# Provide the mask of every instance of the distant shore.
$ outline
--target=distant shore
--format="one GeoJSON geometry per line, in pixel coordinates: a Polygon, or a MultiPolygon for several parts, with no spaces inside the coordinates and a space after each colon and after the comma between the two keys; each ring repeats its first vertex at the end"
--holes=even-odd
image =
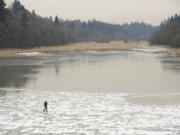
{"type": "Polygon", "coordinates": [[[57,52],[73,52],[92,51],[126,51],[136,49],[149,49],[158,48],[162,48],[166,49],[163,51],[167,53],[170,52],[175,52],[179,54],[180,54],[180,49],[177,49],[169,48],[165,46],[151,46],[147,43],[149,42],[131,42],[125,43],[121,41],[113,41],[109,43],[104,43],[86,42],[74,43],[65,45],[53,46],[43,46],[31,49],[0,49],[0,57],[4,57],[19,56],[23,56],[23,53],[44,52],[44,53],[57,52]]]}

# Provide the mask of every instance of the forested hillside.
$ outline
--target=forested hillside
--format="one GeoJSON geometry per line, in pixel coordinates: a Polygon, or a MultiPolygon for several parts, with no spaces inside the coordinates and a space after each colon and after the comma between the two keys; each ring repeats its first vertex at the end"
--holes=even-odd
{"type": "Polygon", "coordinates": [[[153,34],[152,35],[150,39],[150,43],[153,44],[160,44],[170,46],[175,48],[179,48],[180,46],[180,15],[176,14],[176,15],[171,17],[167,20],[164,22],[162,22],[160,27],[159,31],[158,31],[153,34]]]}
{"type": "Polygon", "coordinates": [[[93,21],[83,22],[79,20],[75,20],[71,21],[61,19],[57,16],[53,19],[54,17],[44,18],[36,14],[34,10],[31,12],[26,9],[18,0],[15,0],[11,7],[6,7],[4,0],[0,0],[0,48],[30,48],[39,46],[44,45],[42,46],[57,45],[63,45],[72,42],[82,42],[87,41],[104,42],[108,42],[112,40],[122,40],[126,41],[131,40],[147,40],[154,30],[158,28],[146,24],[142,22],[141,23],[137,22],[129,24],[117,25],[110,24],[94,20],[93,21]]]}

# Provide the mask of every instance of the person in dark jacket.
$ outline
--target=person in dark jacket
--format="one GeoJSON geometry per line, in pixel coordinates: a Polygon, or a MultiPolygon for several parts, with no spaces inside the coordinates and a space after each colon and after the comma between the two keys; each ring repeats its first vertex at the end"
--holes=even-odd
{"type": "Polygon", "coordinates": [[[46,100],[44,103],[44,108],[43,112],[48,112],[48,102],[46,100]]]}

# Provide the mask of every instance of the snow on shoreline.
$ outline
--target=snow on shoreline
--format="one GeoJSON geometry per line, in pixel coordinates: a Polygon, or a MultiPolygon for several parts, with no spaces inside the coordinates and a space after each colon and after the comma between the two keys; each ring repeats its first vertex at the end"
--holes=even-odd
{"type": "Polygon", "coordinates": [[[131,51],[140,52],[146,53],[150,53],[154,54],[157,53],[155,54],[160,53],[164,53],[171,56],[175,56],[179,54],[173,51],[169,51],[165,48],[143,48],[141,49],[131,49],[131,51]]]}
{"type": "MultiPolygon", "coordinates": [[[[175,56],[179,53],[177,53],[173,51],[169,51],[165,48],[136,48],[127,50],[128,51],[140,52],[145,53],[150,53],[154,54],[161,53],[165,53],[171,56],[175,56]]],[[[48,54],[44,52],[20,52],[15,54],[17,55],[15,56],[43,56],[48,54]]],[[[122,51],[118,51],[118,50],[116,51],[104,51],[106,52],[102,51],[86,51],[84,52],[95,53],[118,53],[122,51]]],[[[51,53],[53,53],[52,51],[51,53]]]]}
{"type": "Polygon", "coordinates": [[[26,52],[28,53],[24,52],[22,53],[16,53],[16,55],[21,56],[31,56],[44,55],[44,53],[40,52],[26,52]]]}
{"type": "Polygon", "coordinates": [[[161,53],[165,51],[167,49],[163,48],[158,48],[154,49],[153,47],[153,49],[147,48],[148,49],[144,48],[142,49],[132,49],[132,51],[142,52],[151,53],[161,53]]]}

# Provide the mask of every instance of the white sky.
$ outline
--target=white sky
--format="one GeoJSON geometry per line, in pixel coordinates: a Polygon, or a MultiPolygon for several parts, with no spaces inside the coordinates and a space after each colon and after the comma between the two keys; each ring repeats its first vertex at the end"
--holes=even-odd
{"type": "MultiPolygon", "coordinates": [[[[142,21],[155,25],[159,25],[161,21],[168,18],[170,16],[175,14],[176,13],[180,13],[180,0],[20,0],[23,5],[28,9],[32,11],[34,9],[38,15],[40,15],[46,17],[59,15],[57,16],[61,17],[59,18],[72,20],[73,19],[79,19],[83,21],[85,21],[95,19],[111,23],[116,23],[121,24],[125,22],[129,23],[133,21],[142,21]]],[[[14,0],[5,0],[7,4],[8,3],[12,2],[14,0]]]]}

